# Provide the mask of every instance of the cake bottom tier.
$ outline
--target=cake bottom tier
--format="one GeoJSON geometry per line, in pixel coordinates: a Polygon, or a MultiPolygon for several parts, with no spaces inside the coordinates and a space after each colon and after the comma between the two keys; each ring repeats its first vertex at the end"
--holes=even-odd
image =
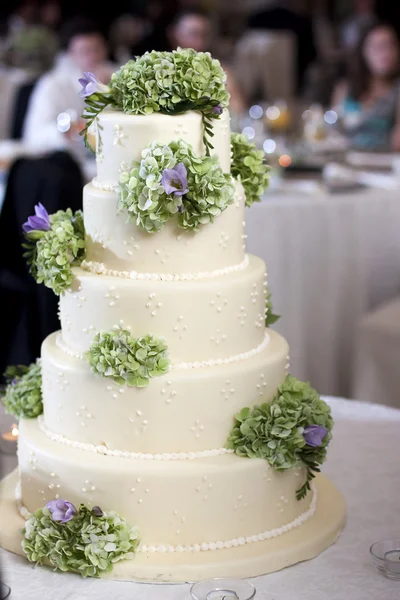
{"type": "Polygon", "coordinates": [[[131,577],[176,580],[203,578],[217,572],[215,565],[220,564],[220,575],[237,575],[241,560],[263,554],[266,541],[282,551],[281,562],[277,564],[273,552],[270,557],[272,568],[262,561],[255,569],[250,561],[239,569],[243,576],[254,575],[305,559],[315,554],[334,540],[343,523],[344,507],[338,493],[332,491],[332,502],[327,498],[321,502],[318,485],[301,501],[296,501],[296,491],[303,483],[305,474],[303,468],[277,473],[263,460],[241,458],[231,454],[188,460],[148,460],[98,455],[79,449],[66,447],[48,439],[38,426],[37,420],[25,420],[20,422],[19,455],[20,499],[22,513],[33,512],[50,500],[59,497],[78,504],[99,505],[105,511],[114,510],[140,529],[141,546],[130,567],[131,577]],[[293,536],[299,546],[297,555],[292,546],[293,536]],[[316,544],[310,542],[310,531],[314,532],[316,544]],[[285,559],[284,548],[292,558],[285,559]],[[324,518],[320,519],[321,507],[324,518]]]}
{"type": "MultiPolygon", "coordinates": [[[[199,552],[137,553],[133,559],[118,563],[114,566],[113,571],[105,576],[110,579],[130,581],[131,580],[151,582],[190,582],[215,577],[233,577],[246,578],[269,573],[315,557],[335,542],[345,524],[346,511],[344,498],[333,484],[324,475],[319,475],[314,482],[318,497],[316,513],[300,527],[291,530],[279,537],[215,551],[199,552]]],[[[17,509],[15,490],[18,483],[18,474],[17,470],[0,483],[0,546],[22,556],[21,544],[24,521],[17,509]]],[[[68,576],[60,573],[60,578],[68,576]]]]}

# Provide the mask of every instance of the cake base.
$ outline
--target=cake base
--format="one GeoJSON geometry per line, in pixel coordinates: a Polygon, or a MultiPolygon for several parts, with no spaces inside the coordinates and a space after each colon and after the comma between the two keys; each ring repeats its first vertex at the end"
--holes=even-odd
{"type": "MultiPolygon", "coordinates": [[[[318,503],[315,515],[301,526],[286,533],[280,537],[239,547],[208,552],[189,553],[138,553],[134,559],[116,564],[112,572],[105,577],[112,579],[157,582],[181,582],[196,581],[216,577],[234,577],[245,578],[257,576],[279,570],[299,562],[313,558],[334,543],[345,524],[346,510],[344,498],[334,485],[323,475],[319,475],[315,480],[318,493],[318,503]]],[[[15,496],[18,475],[16,470],[0,482],[0,526],[1,536],[0,543],[3,548],[19,555],[23,555],[21,548],[21,530],[24,525],[24,521],[17,511],[15,496]]]]}

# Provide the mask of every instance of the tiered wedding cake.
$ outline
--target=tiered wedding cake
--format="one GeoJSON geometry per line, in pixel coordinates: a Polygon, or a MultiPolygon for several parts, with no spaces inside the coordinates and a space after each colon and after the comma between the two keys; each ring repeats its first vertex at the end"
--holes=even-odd
{"type": "MultiPolygon", "coordinates": [[[[203,579],[212,576],[250,576],[272,571],[316,555],[335,540],[344,522],[344,503],[338,491],[320,474],[298,500],[295,495],[306,479],[306,465],[299,462],[292,468],[277,469],[264,458],[244,458],[233,440],[234,418],[240,411],[278,398],[277,387],[284,385],[289,366],[288,344],[277,332],[265,328],[266,276],[264,261],[245,253],[244,232],[245,195],[241,182],[226,180],[228,203],[199,225],[195,230],[177,226],[184,211],[179,207],[153,232],[145,222],[146,198],[127,223],[127,211],[121,210],[121,196],[134,193],[141,176],[150,190],[155,177],[148,174],[160,156],[156,149],[183,139],[195,156],[204,157],[202,112],[190,110],[181,114],[130,114],[111,108],[97,112],[97,178],[84,188],[85,258],[73,271],[72,282],[60,297],[61,331],[48,336],[43,345],[41,358],[43,414],[35,419],[20,419],[18,505],[24,517],[56,499],[64,499],[75,505],[101,506],[102,511],[114,511],[139,530],[140,544],[132,558],[115,564],[112,577],[169,580],[203,579]],[[124,349],[134,338],[146,356],[150,349],[142,340],[151,335],[158,365],[141,369],[142,381],[124,378],[124,349]],[[120,378],[115,372],[118,352],[122,352],[120,378]],[[118,350],[111,343],[112,331],[118,340],[118,350]],[[135,175],[131,169],[134,162],[141,163],[135,175]],[[145,216],[139,224],[140,206],[145,216]],[[146,159],[152,163],[144,174],[146,159]]],[[[212,114],[213,149],[218,165],[226,175],[231,170],[231,142],[228,110],[218,106],[212,114]]],[[[2,523],[4,546],[15,550],[21,540],[15,529],[24,527],[7,495],[18,477],[14,474],[3,486],[2,523]]],[[[190,159],[183,171],[165,168],[161,192],[181,203],[190,184],[190,159]]]]}

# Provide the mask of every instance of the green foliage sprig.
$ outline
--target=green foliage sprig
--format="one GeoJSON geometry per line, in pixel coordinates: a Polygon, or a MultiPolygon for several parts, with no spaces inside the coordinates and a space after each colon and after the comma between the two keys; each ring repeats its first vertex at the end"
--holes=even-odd
{"type": "Polygon", "coordinates": [[[39,361],[28,366],[22,365],[12,366],[8,367],[4,375],[8,384],[6,390],[4,397],[2,399],[7,413],[12,414],[18,418],[34,418],[43,413],[42,392],[42,379],[40,362],[39,361]]]}
{"type": "Polygon", "coordinates": [[[331,439],[331,432],[333,425],[330,408],[310,385],[299,381],[295,378],[288,375],[271,402],[250,408],[245,408],[235,416],[235,422],[227,443],[227,447],[234,450],[237,455],[252,458],[265,458],[271,466],[278,471],[283,471],[303,464],[307,470],[307,475],[305,483],[297,492],[297,499],[302,499],[310,488],[310,483],[315,473],[319,471],[319,465],[325,461],[327,447],[331,439]],[[305,433],[306,428],[316,425],[326,428],[327,432],[320,446],[311,446],[306,442],[305,433]]]}
{"type": "Polygon", "coordinates": [[[266,297],[266,310],[265,325],[266,327],[270,327],[272,325],[280,319],[280,315],[274,314],[272,304],[270,291],[267,288],[266,297]]]}
{"type": "Polygon", "coordinates": [[[269,166],[265,164],[264,160],[265,156],[263,151],[257,150],[255,144],[249,141],[245,134],[232,133],[231,138],[232,158],[231,171],[232,175],[242,183],[245,192],[246,200],[246,206],[250,207],[255,202],[259,202],[263,193],[265,192],[269,184],[269,166]]]}
{"type": "Polygon", "coordinates": [[[93,372],[105,377],[111,378],[119,385],[127,384],[129,386],[144,387],[148,385],[150,378],[163,375],[169,370],[170,364],[167,351],[167,345],[161,340],[149,335],[142,337],[136,338],[127,330],[119,328],[109,332],[101,332],[96,335],[86,356],[93,372]]]}
{"type": "Polygon", "coordinates": [[[72,267],[80,264],[84,257],[85,250],[83,213],[79,210],[73,213],[70,208],[65,211],[61,211],[49,216],[50,224],[50,229],[46,231],[36,230],[24,234],[26,241],[23,245],[26,251],[24,255],[30,268],[31,273],[38,283],[43,283],[57,294],[61,294],[71,285],[73,277],[72,267]]]}
{"type": "Polygon", "coordinates": [[[113,512],[103,513],[100,509],[101,516],[97,516],[91,508],[82,504],[77,512],[76,516],[67,522],[58,522],[53,520],[50,512],[47,507],[40,508],[27,520],[23,532],[24,536],[22,547],[29,561],[40,565],[48,562],[58,570],[78,573],[84,577],[90,576],[97,577],[112,570],[114,564],[122,560],[132,558],[139,544],[139,536],[137,528],[128,526],[124,518],[113,512]]]}
{"type": "Polygon", "coordinates": [[[142,161],[133,163],[130,170],[122,173],[120,177],[119,209],[126,211],[129,220],[134,220],[138,226],[150,233],[160,231],[170,217],[177,214],[178,226],[187,230],[198,231],[199,226],[214,222],[215,217],[221,214],[234,199],[234,187],[232,177],[222,171],[216,156],[208,157],[200,157],[195,154],[190,144],[180,140],[166,145],[154,142],[142,152],[142,161]],[[187,181],[188,193],[181,195],[167,194],[162,183],[163,170],[175,167],[178,163],[183,163],[187,171],[187,181]]]}

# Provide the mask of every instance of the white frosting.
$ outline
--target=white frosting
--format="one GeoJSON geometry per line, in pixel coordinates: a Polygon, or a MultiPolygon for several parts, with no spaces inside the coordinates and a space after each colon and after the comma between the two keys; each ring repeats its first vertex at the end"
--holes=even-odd
{"type": "Polygon", "coordinates": [[[95,274],[134,280],[161,281],[165,281],[169,282],[176,281],[193,281],[212,278],[219,277],[243,270],[247,268],[249,264],[249,259],[247,254],[241,263],[212,271],[197,272],[191,273],[143,273],[135,271],[120,271],[108,268],[102,263],[87,260],[83,260],[80,266],[83,269],[95,274]]]}
{"type": "MultiPolygon", "coordinates": [[[[267,331],[265,331],[264,338],[260,345],[253,349],[230,357],[210,359],[202,361],[171,363],[171,369],[175,369],[179,370],[186,369],[195,369],[206,368],[223,365],[227,365],[249,359],[265,350],[269,343],[270,337],[267,331]]],[[[67,354],[75,358],[82,360],[84,359],[84,354],[73,351],[67,346],[63,340],[62,334],[59,334],[56,339],[57,346],[67,354]]]]}
{"type": "MultiPolygon", "coordinates": [[[[105,184],[112,185],[118,181],[119,170],[122,162],[130,164],[141,159],[142,150],[154,141],[165,144],[178,139],[182,139],[191,144],[195,152],[200,155],[204,155],[205,151],[202,139],[203,135],[202,117],[199,112],[190,112],[180,115],[172,116],[156,113],[149,115],[131,115],[116,111],[105,109],[98,117],[97,135],[101,137],[101,151],[104,160],[97,164],[97,180],[105,184]]],[[[211,141],[214,147],[213,153],[217,154],[221,166],[225,172],[229,172],[231,159],[229,117],[229,111],[225,109],[222,115],[212,123],[214,136],[211,141]]],[[[99,140],[96,147],[99,148],[99,140]]]]}
{"type": "Polygon", "coordinates": [[[113,457],[141,460],[156,460],[165,461],[188,460],[213,457],[221,455],[234,453],[233,450],[222,448],[192,452],[160,453],[156,454],[124,451],[109,448],[104,445],[95,445],[88,443],[84,443],[68,439],[64,436],[53,432],[48,429],[44,422],[43,416],[39,416],[39,424],[40,428],[46,436],[54,442],[82,450],[96,453],[113,457]]]}
{"type": "MultiPolygon", "coordinates": [[[[144,553],[164,553],[201,552],[227,549],[263,541],[281,536],[290,531],[299,527],[314,515],[317,507],[318,493],[315,485],[311,482],[311,488],[312,498],[309,508],[303,513],[290,522],[280,527],[262,532],[258,534],[245,537],[238,537],[227,541],[205,542],[200,542],[196,544],[173,546],[169,544],[150,545],[140,544],[138,551],[144,553]]],[[[16,494],[17,508],[19,512],[24,519],[28,519],[31,513],[22,505],[20,497],[20,483],[18,483],[15,494],[16,494]]]]}

